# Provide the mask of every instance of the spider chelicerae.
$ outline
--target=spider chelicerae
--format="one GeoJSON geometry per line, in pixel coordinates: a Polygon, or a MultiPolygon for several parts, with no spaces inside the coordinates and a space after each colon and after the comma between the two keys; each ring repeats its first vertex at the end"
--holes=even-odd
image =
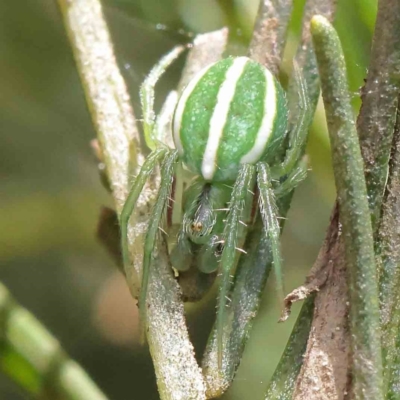
{"type": "Polygon", "coordinates": [[[176,245],[170,252],[171,263],[177,271],[186,271],[191,265],[190,260],[196,245],[196,266],[201,272],[208,273],[219,272],[219,293],[217,307],[217,337],[219,365],[222,361],[223,336],[227,306],[240,243],[245,234],[247,225],[252,222],[257,204],[270,242],[279,296],[283,299],[283,281],[281,269],[280,242],[280,230],[275,199],[289,193],[306,175],[306,164],[302,157],[311,115],[305,83],[298,67],[294,66],[295,81],[299,92],[299,103],[296,120],[288,130],[289,113],[284,90],[272,73],[260,64],[246,57],[229,57],[206,67],[195,75],[182,92],[176,106],[172,123],[172,132],[158,132],[154,108],[154,86],[165,71],[184,49],[178,46],[161,59],[153,68],[141,87],[141,98],[145,142],[151,151],[134,181],[120,217],[123,255],[125,265],[130,262],[128,249],[127,230],[129,219],[146,182],[156,167],[161,166],[161,179],[157,197],[150,218],[144,246],[142,281],[139,302],[141,319],[146,317],[146,297],[153,252],[156,246],[159,228],[167,223],[164,216],[169,200],[177,164],[181,163],[196,176],[185,190],[183,196],[183,218],[176,245]],[[172,135],[175,148],[167,146],[167,136],[172,135]]]}

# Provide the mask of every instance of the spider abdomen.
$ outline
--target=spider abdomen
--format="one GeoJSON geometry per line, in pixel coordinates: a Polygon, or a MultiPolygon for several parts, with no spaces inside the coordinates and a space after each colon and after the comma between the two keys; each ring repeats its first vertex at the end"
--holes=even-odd
{"type": "Polygon", "coordinates": [[[267,69],[246,57],[231,57],[211,65],[197,74],[183,91],[175,111],[173,127],[175,144],[183,161],[188,168],[208,181],[220,182],[235,181],[239,166],[245,163],[253,164],[262,159],[267,161],[271,158],[284,139],[287,125],[287,106],[284,92],[279,83],[267,69]]]}

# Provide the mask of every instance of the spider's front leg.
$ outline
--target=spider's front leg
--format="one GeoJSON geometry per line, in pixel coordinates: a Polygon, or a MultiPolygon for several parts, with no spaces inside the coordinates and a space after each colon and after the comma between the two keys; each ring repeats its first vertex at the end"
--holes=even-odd
{"type": "Polygon", "coordinates": [[[155,127],[154,97],[154,90],[156,84],[167,69],[178,57],[186,48],[183,46],[177,46],[160,60],[152,69],[141,86],[140,95],[143,117],[143,125],[145,142],[152,151],[156,148],[159,139],[155,127]]]}
{"type": "MultiPolygon", "coordinates": [[[[310,105],[306,82],[296,62],[294,64],[294,77],[299,97],[299,112],[298,110],[297,120],[291,130],[289,138],[289,147],[285,155],[284,161],[280,164],[271,167],[271,175],[273,178],[278,180],[287,175],[296,175],[300,178],[305,176],[302,170],[304,170],[304,166],[300,164],[300,171],[296,171],[299,166],[300,158],[304,150],[308,135],[309,126],[313,116],[313,111],[310,105]]],[[[296,178],[293,182],[293,189],[299,182],[296,178]]]]}
{"type": "Polygon", "coordinates": [[[165,209],[168,203],[168,199],[170,194],[175,169],[175,165],[178,159],[178,153],[176,150],[172,150],[167,153],[161,167],[161,181],[157,199],[150,217],[149,224],[144,244],[144,251],[142,271],[142,280],[139,301],[139,309],[141,316],[141,320],[144,324],[146,313],[146,302],[147,292],[151,262],[154,250],[156,246],[156,240],[162,220],[165,209]]]}
{"type": "Polygon", "coordinates": [[[129,220],[145,184],[155,169],[162,161],[161,176],[161,182],[155,206],[149,219],[149,225],[145,240],[145,245],[143,257],[142,276],[142,281],[139,304],[140,310],[143,318],[144,313],[151,258],[156,242],[156,236],[168,198],[172,182],[174,170],[174,165],[178,157],[177,151],[168,149],[167,145],[161,144],[155,128],[154,95],[154,89],[156,84],[166,70],[173,62],[184,50],[185,46],[177,46],[169,53],[161,59],[159,63],[155,65],[141,86],[140,94],[143,117],[143,125],[145,142],[152,151],[143,164],[137,177],[135,178],[120,216],[120,222],[122,249],[124,266],[125,271],[131,262],[129,254],[128,231],[129,220]]]}
{"type": "Polygon", "coordinates": [[[217,330],[218,364],[220,368],[222,365],[223,347],[226,307],[232,282],[231,280],[238,248],[237,247],[241,229],[241,223],[244,215],[248,214],[252,206],[252,201],[248,198],[253,196],[252,190],[254,185],[255,166],[248,164],[243,164],[240,168],[236,181],[233,188],[229,207],[229,211],[225,225],[224,236],[224,246],[221,257],[220,266],[220,285],[217,309],[217,315],[216,324],[217,330]]]}
{"type": "Polygon", "coordinates": [[[284,160],[281,164],[270,168],[266,162],[259,162],[257,165],[257,174],[258,186],[260,194],[260,208],[262,219],[270,241],[279,299],[283,301],[284,295],[284,289],[281,262],[280,239],[280,227],[278,219],[278,210],[276,205],[275,198],[284,196],[291,192],[301,181],[305,179],[307,170],[307,160],[300,158],[304,150],[308,134],[308,128],[312,118],[312,110],[309,103],[309,99],[306,84],[297,64],[295,62],[294,67],[294,76],[299,95],[300,107],[296,124],[291,132],[289,139],[289,148],[286,153],[284,160]],[[272,184],[273,180],[281,181],[284,178],[274,189],[272,184]]]}
{"type": "Polygon", "coordinates": [[[155,168],[163,159],[168,151],[166,147],[160,148],[156,148],[157,140],[154,127],[155,122],[154,101],[154,89],[156,84],[165,71],[172,63],[184,50],[184,46],[177,46],[169,53],[162,58],[153,68],[141,86],[140,94],[143,117],[143,125],[145,140],[148,147],[153,151],[146,159],[133,183],[127,198],[120,216],[120,224],[122,243],[123,262],[125,267],[130,263],[128,244],[127,231],[129,220],[139,197],[147,180],[153,172],[155,168]]]}
{"type": "Polygon", "coordinates": [[[128,226],[129,220],[134,210],[134,208],[137,202],[145,184],[155,169],[167,154],[167,149],[163,148],[158,148],[149,155],[142,166],[139,173],[135,179],[128,195],[120,216],[120,223],[122,247],[123,260],[125,271],[127,271],[127,267],[130,262],[128,236],[128,226]]]}
{"type": "Polygon", "coordinates": [[[178,158],[178,153],[174,150],[168,150],[164,148],[160,148],[153,151],[147,158],[133,184],[120,216],[120,225],[121,233],[123,258],[125,271],[130,262],[128,236],[128,223],[140,195],[147,180],[157,166],[162,160],[161,177],[161,182],[156,202],[151,215],[145,241],[142,271],[142,281],[140,295],[139,306],[142,319],[145,314],[145,299],[146,299],[150,265],[151,263],[151,256],[155,247],[156,241],[156,237],[168,199],[172,184],[175,164],[178,158]]]}
{"type": "Polygon", "coordinates": [[[307,177],[308,163],[308,158],[304,155],[299,161],[296,167],[287,175],[285,177],[282,181],[277,184],[275,183],[273,186],[275,198],[279,198],[283,197],[287,195],[296,187],[307,177]]]}
{"type": "Polygon", "coordinates": [[[276,205],[274,192],[272,186],[272,178],[268,164],[264,162],[259,162],[257,165],[257,181],[259,192],[260,211],[265,228],[270,241],[271,250],[279,300],[283,303],[284,295],[284,289],[281,262],[280,237],[280,227],[278,219],[278,210],[276,205]]]}
{"type": "Polygon", "coordinates": [[[304,158],[300,159],[306,143],[308,134],[308,128],[312,118],[312,110],[310,106],[306,83],[296,62],[294,65],[294,73],[295,83],[298,90],[300,106],[296,123],[291,131],[289,139],[289,148],[285,155],[284,161],[279,165],[271,167],[265,162],[259,162],[257,165],[257,178],[260,195],[260,208],[262,219],[270,241],[279,299],[283,301],[284,295],[284,289],[281,262],[280,239],[280,227],[278,219],[278,211],[275,200],[276,197],[281,197],[289,193],[306,177],[307,167],[307,162],[304,158]],[[280,181],[284,178],[274,189],[272,182],[276,180],[280,181]]]}

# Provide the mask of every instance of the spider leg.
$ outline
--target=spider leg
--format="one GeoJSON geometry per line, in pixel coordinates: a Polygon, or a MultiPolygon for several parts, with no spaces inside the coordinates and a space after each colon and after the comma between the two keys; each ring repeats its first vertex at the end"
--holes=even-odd
{"type": "Polygon", "coordinates": [[[234,270],[238,238],[241,228],[240,222],[242,214],[244,213],[249,193],[253,187],[253,180],[255,169],[254,165],[244,164],[240,167],[239,173],[233,188],[229,210],[225,226],[224,235],[224,247],[222,252],[220,265],[221,279],[217,309],[217,316],[216,320],[217,334],[218,362],[219,367],[222,368],[223,342],[223,337],[225,321],[227,299],[230,291],[231,283],[231,275],[233,268],[234,270]]]}
{"type": "Polygon", "coordinates": [[[278,216],[278,210],[275,202],[275,198],[271,183],[271,175],[268,164],[260,161],[257,165],[257,177],[259,192],[260,210],[264,226],[269,238],[270,242],[273,261],[274,270],[276,278],[279,299],[283,302],[284,296],[284,289],[281,262],[280,239],[280,227],[277,216],[278,216]]]}
{"type": "Polygon", "coordinates": [[[157,82],[166,70],[180,54],[184,51],[185,47],[183,46],[177,46],[170,52],[163,57],[152,69],[142,85],[140,91],[140,96],[143,115],[143,122],[144,136],[147,146],[153,151],[156,147],[156,133],[154,129],[155,120],[154,103],[154,89],[157,82]]]}
{"type": "Polygon", "coordinates": [[[178,158],[178,154],[177,151],[169,151],[166,156],[161,167],[161,182],[155,205],[151,216],[144,244],[144,251],[142,273],[142,280],[139,301],[139,310],[142,323],[145,324],[146,310],[146,299],[151,261],[156,244],[156,241],[160,225],[167,202],[172,183],[175,164],[178,158]]]}
{"type": "Polygon", "coordinates": [[[218,256],[220,245],[223,244],[221,240],[217,235],[213,235],[207,243],[201,246],[198,253],[197,264],[197,268],[202,272],[208,274],[214,272],[218,269],[218,256]]]}
{"type": "Polygon", "coordinates": [[[181,271],[186,271],[190,269],[192,262],[193,257],[193,253],[192,244],[185,233],[181,231],[178,236],[177,242],[175,246],[172,250],[170,256],[170,260],[172,265],[176,270],[181,271]]]}
{"type": "Polygon", "coordinates": [[[168,150],[160,148],[153,151],[144,162],[138,175],[135,179],[133,183],[123,208],[120,217],[120,225],[124,268],[126,269],[130,262],[128,240],[128,223],[141,192],[147,180],[153,171],[154,169],[165,156],[168,150]]]}
{"type": "Polygon", "coordinates": [[[276,198],[282,197],[288,194],[304,180],[307,176],[308,162],[306,157],[303,157],[299,162],[297,166],[289,173],[284,181],[280,183],[276,186],[274,186],[274,193],[276,198]]]}
{"type": "Polygon", "coordinates": [[[174,148],[174,146],[171,129],[170,129],[174,111],[176,107],[178,100],[178,91],[171,91],[168,95],[160,111],[157,116],[155,123],[154,132],[154,139],[159,142],[167,144],[167,147],[174,148]]]}
{"type": "Polygon", "coordinates": [[[299,109],[296,123],[290,134],[289,141],[289,147],[286,153],[284,161],[280,164],[271,168],[271,173],[274,178],[277,179],[290,173],[295,167],[304,150],[308,135],[309,126],[313,116],[312,109],[309,103],[309,98],[306,83],[297,63],[295,61],[294,66],[294,73],[295,83],[298,89],[299,97],[299,109]]]}

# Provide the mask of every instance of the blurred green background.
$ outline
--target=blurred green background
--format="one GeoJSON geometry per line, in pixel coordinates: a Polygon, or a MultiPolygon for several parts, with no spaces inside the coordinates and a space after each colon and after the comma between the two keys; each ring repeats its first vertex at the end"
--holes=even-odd
{"type": "MultiPolygon", "coordinates": [[[[109,196],[100,183],[96,162],[89,144],[95,136],[56,0],[5,0],[0,3],[1,59],[0,132],[0,280],[5,283],[18,301],[37,316],[61,342],[70,355],[82,364],[111,399],[158,399],[153,369],[148,350],[137,343],[136,307],[111,259],[95,238],[100,206],[111,205],[109,196]]],[[[114,40],[119,61],[132,95],[132,101],[138,116],[138,86],[154,63],[176,43],[189,41],[191,35],[229,25],[233,52],[244,52],[249,39],[259,0],[103,0],[104,8],[114,40]]],[[[322,107],[319,106],[308,147],[312,169],[306,182],[298,188],[284,233],[283,252],[287,291],[300,284],[315,258],[323,239],[334,197],[329,148],[322,107]]],[[[263,399],[263,392],[282,352],[296,315],[286,324],[277,324],[279,309],[275,300],[273,282],[266,287],[264,299],[235,382],[223,399],[263,399]]],[[[339,0],[336,23],[345,51],[355,110],[359,107],[359,91],[365,75],[376,12],[376,0],[339,0]]],[[[202,303],[187,306],[190,327],[197,351],[201,354],[212,319],[214,305],[212,296],[208,296],[202,303]]],[[[303,0],[295,1],[295,9],[284,66],[289,68],[299,32],[303,0]]],[[[30,398],[4,375],[0,375],[0,399],[18,400],[30,398]]],[[[178,62],[157,87],[158,105],[177,80],[182,62],[178,62]]]]}

